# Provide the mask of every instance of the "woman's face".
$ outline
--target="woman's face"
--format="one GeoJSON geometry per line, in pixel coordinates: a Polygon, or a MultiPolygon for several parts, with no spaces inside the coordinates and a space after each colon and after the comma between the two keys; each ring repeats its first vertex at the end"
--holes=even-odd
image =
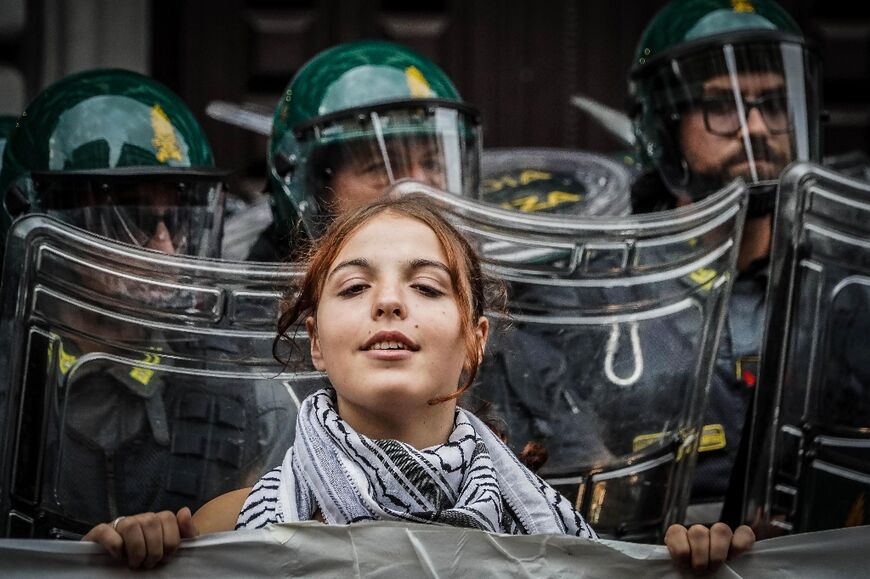
{"type": "MultiPolygon", "coordinates": [[[[433,231],[421,221],[403,216],[382,213],[368,221],[349,237],[329,269],[315,318],[306,321],[311,338],[311,354],[316,368],[327,373],[336,391],[342,417],[360,431],[360,426],[349,419],[351,415],[390,420],[412,413],[428,413],[436,407],[452,414],[453,404],[428,405],[431,399],[453,393],[457,388],[466,357],[465,341],[461,329],[461,313],[443,249],[433,231]]],[[[482,345],[488,331],[485,317],[477,324],[477,333],[482,345]]]]}

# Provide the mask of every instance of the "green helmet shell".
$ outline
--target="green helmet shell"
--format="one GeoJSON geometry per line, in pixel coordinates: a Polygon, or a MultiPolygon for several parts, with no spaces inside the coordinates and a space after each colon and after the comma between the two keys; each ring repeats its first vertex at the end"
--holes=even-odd
{"type": "Polygon", "coordinates": [[[275,114],[272,137],[281,136],[294,127],[324,115],[371,104],[417,98],[441,98],[455,100],[460,98],[453,84],[443,71],[426,58],[401,45],[380,41],[362,41],[339,45],[322,52],[306,63],[293,78],[284,93],[275,114]]]}
{"type": "Polygon", "coordinates": [[[336,46],[320,53],[305,64],[289,83],[276,108],[270,142],[268,160],[275,221],[288,230],[298,218],[299,212],[291,188],[295,186],[282,176],[282,165],[300,161],[299,143],[293,130],[301,125],[315,122],[322,117],[362,107],[404,102],[414,99],[440,99],[461,102],[458,92],[446,74],[430,60],[401,45],[382,41],[360,41],[336,46]]]}
{"type": "Polygon", "coordinates": [[[801,32],[797,24],[777,3],[770,0],[675,0],[661,9],[643,32],[635,52],[634,65],[635,69],[641,67],[654,57],[675,48],[679,48],[689,42],[709,37],[732,32],[750,30],[768,30],[788,33],[800,36],[801,32]]]}
{"type": "MultiPolygon", "coordinates": [[[[4,199],[9,188],[15,184],[23,195],[31,196],[30,174],[34,171],[112,170],[131,167],[170,168],[213,168],[214,164],[211,150],[202,129],[185,103],[165,86],[146,76],[130,71],[115,69],[103,69],[84,72],[66,77],[42,91],[27,107],[5,149],[0,177],[0,199],[4,199]]],[[[4,205],[0,218],[0,235],[5,235],[12,218],[4,205]]]]}

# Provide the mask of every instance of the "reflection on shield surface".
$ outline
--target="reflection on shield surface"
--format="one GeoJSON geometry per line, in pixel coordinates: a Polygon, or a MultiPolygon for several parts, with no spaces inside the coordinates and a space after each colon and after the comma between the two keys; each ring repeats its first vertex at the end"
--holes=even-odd
{"type": "Polygon", "coordinates": [[[583,216],[626,215],[630,212],[629,189],[632,175],[628,167],[605,156],[589,152],[558,149],[485,149],[481,161],[481,200],[524,213],[540,213],[583,216]]]}
{"type": "Polygon", "coordinates": [[[237,263],[155,253],[105,239],[42,215],[33,215],[17,221],[7,241],[0,323],[0,420],[0,452],[0,510],[4,515],[0,532],[5,536],[69,537],[122,514],[199,506],[221,493],[250,485],[280,462],[292,441],[296,410],[301,399],[323,379],[307,365],[308,349],[304,331],[286,369],[271,358],[278,300],[298,271],[281,265],[237,263]]]}
{"type": "Polygon", "coordinates": [[[745,188],[739,181],[697,205],[673,211],[639,216],[594,218],[522,212],[470,200],[412,182],[396,184],[390,195],[421,193],[433,198],[476,246],[489,273],[508,283],[509,313],[488,312],[494,326],[475,393],[493,404],[496,417],[505,425],[510,445],[519,452],[528,441],[544,444],[550,456],[539,474],[567,496],[601,536],[653,542],[662,538],[666,524],[682,519],[695,459],[708,384],[733,273],[745,202],[745,188]]]}
{"type": "Polygon", "coordinates": [[[774,232],[769,309],[751,437],[748,477],[744,484],[746,519],[760,524],[756,531],[764,536],[868,524],[870,485],[870,356],[866,353],[870,326],[870,182],[848,177],[809,163],[792,165],[782,176],[774,232]]]}

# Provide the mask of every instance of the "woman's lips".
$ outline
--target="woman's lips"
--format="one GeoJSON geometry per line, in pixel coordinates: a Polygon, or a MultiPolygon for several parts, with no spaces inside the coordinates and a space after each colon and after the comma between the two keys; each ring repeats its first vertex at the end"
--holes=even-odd
{"type": "Polygon", "coordinates": [[[381,361],[400,361],[410,358],[415,352],[408,349],[370,349],[368,350],[363,350],[363,352],[368,358],[381,361]]]}
{"type": "Polygon", "coordinates": [[[379,346],[383,346],[386,344],[397,344],[408,350],[413,351],[419,350],[419,345],[409,337],[400,331],[396,330],[381,330],[372,336],[362,345],[361,349],[367,351],[379,346]]]}

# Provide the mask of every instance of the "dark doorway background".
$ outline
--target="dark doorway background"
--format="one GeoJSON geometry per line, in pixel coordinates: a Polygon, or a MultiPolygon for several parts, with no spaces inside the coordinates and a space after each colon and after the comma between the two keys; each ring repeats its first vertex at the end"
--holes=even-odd
{"type": "MultiPolygon", "coordinates": [[[[291,76],[310,57],[335,43],[366,38],[385,38],[405,44],[433,59],[451,76],[464,98],[484,113],[484,146],[551,146],[609,152],[619,150],[619,143],[569,103],[570,96],[579,92],[617,108],[624,109],[626,76],[638,37],[648,20],[666,1],[572,0],[418,0],[412,3],[393,0],[186,0],[154,0],[152,14],[152,68],[154,76],[177,91],[200,116],[215,150],[218,164],[254,181],[265,175],[266,138],[204,118],[205,104],[214,99],[274,105],[291,76]]],[[[825,132],[826,154],[858,150],[870,153],[870,2],[785,0],[780,3],[795,17],[807,36],[818,44],[825,62],[824,95],[830,119],[825,132]]]]}

